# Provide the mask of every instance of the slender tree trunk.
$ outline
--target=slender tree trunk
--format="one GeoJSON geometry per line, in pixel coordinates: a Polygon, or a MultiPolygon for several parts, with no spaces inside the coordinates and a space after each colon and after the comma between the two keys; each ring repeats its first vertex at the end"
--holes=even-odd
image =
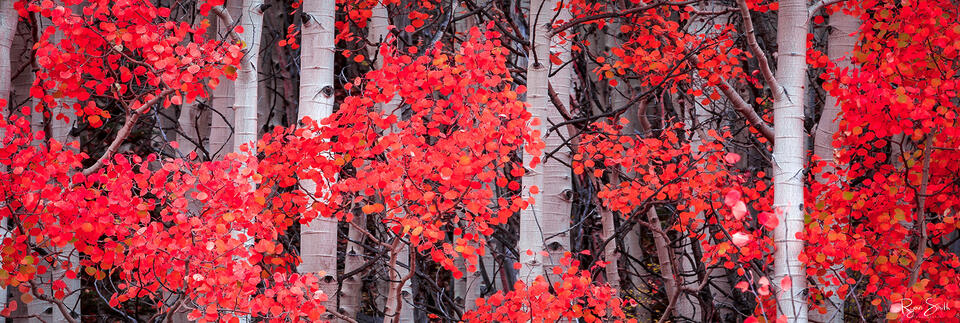
{"type": "MultiPolygon", "coordinates": [[[[525,190],[536,185],[540,192],[530,194],[536,201],[520,212],[520,235],[518,246],[522,267],[518,275],[521,280],[531,283],[537,276],[552,272],[549,268],[557,266],[562,255],[569,251],[569,227],[571,203],[568,195],[572,194],[570,170],[561,161],[570,162],[570,153],[568,148],[560,147],[569,135],[565,126],[552,133],[545,134],[551,122],[558,122],[564,119],[549,100],[548,87],[551,82],[562,101],[566,102],[570,95],[571,80],[569,67],[560,69],[554,77],[549,77],[551,66],[550,51],[552,42],[551,35],[551,19],[556,15],[558,20],[569,20],[570,14],[565,6],[558,14],[553,11],[559,2],[554,0],[533,0],[530,5],[529,24],[531,31],[530,39],[532,46],[528,59],[527,78],[527,97],[530,113],[541,121],[531,129],[541,132],[546,144],[543,152],[538,156],[524,154],[524,166],[528,166],[533,159],[545,157],[545,153],[560,148],[550,160],[543,160],[524,174],[522,180],[525,190]],[[541,252],[547,252],[546,258],[541,252]]],[[[565,62],[570,60],[569,41],[557,46],[558,58],[565,62]]]]}
{"type": "Polygon", "coordinates": [[[411,258],[410,247],[401,241],[394,251],[396,255],[396,259],[390,267],[391,276],[385,309],[385,315],[384,322],[398,323],[415,322],[413,300],[413,292],[411,284],[410,270],[415,264],[415,259],[411,258]]]}
{"type": "Polygon", "coordinates": [[[808,31],[808,15],[806,1],[800,0],[782,0],[779,7],[777,36],[778,42],[778,53],[776,77],[781,88],[773,90],[780,92],[775,98],[774,107],[775,143],[773,155],[774,189],[774,206],[778,212],[781,225],[774,230],[774,239],[776,247],[774,263],[774,284],[780,288],[785,280],[789,280],[791,287],[777,292],[778,313],[786,316],[788,322],[807,322],[806,283],[805,269],[799,258],[804,242],[795,236],[804,230],[804,184],[805,132],[803,127],[804,117],[804,85],[807,73],[806,54],[806,38],[808,31]]]}
{"type": "MultiPolygon", "coordinates": [[[[335,50],[334,45],[334,24],[336,5],[334,0],[318,0],[303,2],[303,13],[309,17],[302,27],[301,74],[299,115],[301,119],[308,117],[317,122],[333,113],[334,95],[333,91],[335,50]]],[[[338,311],[336,304],[337,247],[338,231],[337,219],[320,215],[301,229],[301,255],[302,261],[298,271],[305,273],[325,273],[321,277],[321,289],[330,297],[327,306],[330,311],[338,311]]],[[[309,181],[301,181],[301,187],[310,194],[316,194],[316,183],[309,181]]]]}
{"type": "MultiPolygon", "coordinates": [[[[674,268],[672,259],[673,255],[673,251],[670,245],[670,241],[664,236],[657,232],[652,232],[653,239],[657,255],[658,262],[660,266],[660,274],[663,279],[664,289],[666,293],[667,299],[673,299],[675,294],[680,293],[677,282],[677,274],[674,268]]],[[[650,207],[647,213],[648,221],[653,227],[663,229],[656,211],[655,207],[650,207]]]]}
{"type": "MultiPolygon", "coordinates": [[[[707,82],[695,71],[691,77],[695,85],[703,89],[704,96],[696,97],[694,102],[689,102],[691,109],[689,117],[691,129],[696,128],[690,134],[691,154],[696,155],[700,154],[699,148],[704,140],[712,140],[702,135],[709,129],[716,129],[717,125],[707,123],[713,114],[723,115],[723,112],[730,110],[724,101],[711,100],[705,95],[718,90],[706,87],[707,82]],[[706,105],[701,105],[705,101],[711,101],[706,105]]],[[[719,37],[723,31],[715,27],[730,20],[730,13],[724,13],[717,15],[700,15],[693,19],[688,27],[689,32],[705,35],[707,39],[719,37]]],[[[694,257],[694,244],[699,244],[699,240],[686,237],[684,241],[683,257],[680,264],[685,286],[695,287],[698,283],[697,265],[691,261],[694,257]]],[[[712,283],[710,289],[713,300],[717,303],[732,304],[732,300],[723,295],[733,290],[733,285],[729,281],[726,268],[718,268],[710,279],[712,283]]],[[[717,307],[712,304],[701,304],[697,301],[687,297],[683,297],[678,300],[677,311],[688,318],[699,319],[705,307],[719,308],[720,318],[724,318],[728,315],[733,313],[724,307],[717,307]]],[[[705,12],[721,12],[726,8],[721,1],[711,0],[705,2],[700,9],[705,12]]],[[[704,212],[697,212],[698,221],[704,221],[704,212]]],[[[706,240],[712,235],[708,232],[703,236],[706,240]]],[[[708,192],[695,192],[695,194],[703,194],[708,192]]]]}
{"type": "MultiPolygon", "coordinates": [[[[8,101],[12,100],[11,91],[11,70],[12,62],[11,57],[13,40],[18,24],[18,15],[13,6],[14,0],[0,0],[0,100],[7,101],[5,104],[0,105],[0,118],[7,119],[9,114],[8,107],[14,106],[8,101]]],[[[6,288],[0,288],[0,310],[5,309],[7,305],[7,292],[6,288]]],[[[7,219],[0,219],[0,236],[7,236],[7,219]]],[[[5,138],[5,129],[0,128],[0,142],[5,138]]],[[[6,171],[6,167],[0,164],[0,171],[6,171]]]]}
{"type": "MultiPolygon", "coordinates": [[[[235,115],[234,110],[235,80],[231,80],[225,77],[220,77],[220,82],[218,87],[214,90],[210,99],[211,111],[211,121],[207,152],[209,153],[209,158],[214,160],[221,158],[228,153],[233,151],[234,143],[234,123],[235,115]]],[[[240,17],[242,10],[242,5],[237,5],[243,0],[228,0],[226,8],[231,17],[240,17]]],[[[232,27],[233,22],[229,22],[218,20],[216,21],[218,32],[220,35],[228,34],[232,27]]]]}
{"type": "MultiPolygon", "coordinates": [[[[831,61],[836,63],[838,69],[853,68],[851,59],[856,43],[855,33],[859,30],[860,22],[857,17],[845,14],[841,11],[837,11],[830,15],[829,21],[831,29],[827,47],[827,54],[831,61]]],[[[835,159],[835,150],[832,144],[834,135],[838,130],[838,117],[840,110],[838,98],[828,93],[826,98],[820,120],[818,124],[814,139],[814,153],[828,164],[821,173],[816,174],[816,179],[823,184],[829,180],[823,175],[837,171],[833,166],[835,159]]],[[[839,323],[843,322],[843,302],[837,293],[838,285],[832,285],[826,288],[824,292],[833,292],[833,295],[825,300],[826,313],[822,313],[813,309],[810,314],[811,320],[819,322],[839,323]]],[[[842,265],[833,266],[832,271],[839,272],[843,270],[842,265]]]]}
{"type": "MultiPolygon", "coordinates": [[[[234,18],[239,20],[244,32],[240,35],[245,45],[246,52],[239,68],[235,85],[234,120],[234,151],[238,153],[243,145],[256,142],[258,133],[257,115],[258,97],[258,69],[260,42],[263,27],[262,0],[243,0],[240,16],[234,18]]],[[[251,151],[256,148],[250,147],[251,151]]]]}
{"type": "Polygon", "coordinates": [[[202,130],[200,126],[201,122],[201,111],[196,101],[181,105],[177,123],[179,130],[177,138],[178,148],[179,154],[184,158],[189,158],[190,152],[196,152],[198,147],[202,144],[202,130]]]}

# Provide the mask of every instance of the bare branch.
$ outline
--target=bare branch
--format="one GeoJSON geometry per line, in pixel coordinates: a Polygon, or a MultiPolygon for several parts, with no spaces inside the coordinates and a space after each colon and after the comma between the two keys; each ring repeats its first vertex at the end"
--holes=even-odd
{"type": "MultiPolygon", "coordinates": [[[[231,15],[228,10],[225,9],[223,5],[219,5],[211,8],[211,11],[214,12],[222,23],[227,26],[232,26],[238,23],[231,15]]],[[[228,33],[234,41],[239,41],[242,39],[239,34],[235,32],[234,28],[229,28],[228,33]]]]}
{"type": "MultiPolygon", "coordinates": [[[[174,89],[168,88],[133,111],[127,116],[124,124],[118,132],[114,139],[100,158],[91,166],[83,170],[82,175],[87,176],[95,172],[101,168],[111,156],[115,154],[124,140],[127,138],[136,122],[143,113],[152,106],[168,95],[174,92],[174,89]]],[[[128,107],[132,109],[134,107],[128,107]]]]}
{"type": "Polygon", "coordinates": [[[818,0],[818,1],[811,5],[808,9],[808,17],[812,17],[816,12],[824,7],[834,4],[846,1],[847,0],[818,0]]]}
{"type": "Polygon", "coordinates": [[[748,45],[750,51],[757,59],[762,74],[765,80],[772,90],[773,96],[775,100],[779,101],[782,93],[781,88],[772,71],[766,56],[758,44],[755,30],[749,10],[749,9],[745,0],[737,0],[742,17],[748,45]]]}
{"type": "Polygon", "coordinates": [[[32,280],[29,281],[31,292],[37,299],[48,302],[56,306],[63,316],[64,320],[65,320],[69,323],[78,323],[77,320],[72,317],[70,313],[70,309],[64,304],[62,300],[52,297],[46,294],[40,292],[36,282],[32,280]]]}
{"type": "Polygon", "coordinates": [[[733,108],[741,115],[745,117],[747,121],[757,129],[769,142],[774,143],[774,130],[764,122],[749,104],[736,92],[735,92],[727,81],[721,78],[718,86],[724,94],[733,104],[733,108]]]}
{"type": "Polygon", "coordinates": [[[650,4],[625,10],[594,15],[573,19],[555,28],[551,32],[552,35],[556,35],[568,29],[581,24],[597,20],[620,17],[644,11],[661,6],[679,6],[691,4],[700,1],[698,0],[686,0],[688,1],[672,2],[660,2],[660,1],[650,4]]]}

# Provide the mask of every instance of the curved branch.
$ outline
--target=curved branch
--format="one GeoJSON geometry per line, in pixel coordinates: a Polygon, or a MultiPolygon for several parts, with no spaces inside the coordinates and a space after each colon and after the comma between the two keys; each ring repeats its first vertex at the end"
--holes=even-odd
{"type": "Polygon", "coordinates": [[[820,0],[808,7],[808,16],[812,17],[815,12],[825,7],[834,4],[846,1],[847,0],[820,0]]]}

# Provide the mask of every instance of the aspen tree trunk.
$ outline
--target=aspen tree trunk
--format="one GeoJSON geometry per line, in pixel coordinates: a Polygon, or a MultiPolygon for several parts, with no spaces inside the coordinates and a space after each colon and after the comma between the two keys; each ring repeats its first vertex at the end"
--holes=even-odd
{"type": "MultiPolygon", "coordinates": [[[[488,286],[485,280],[483,268],[489,272],[494,268],[495,264],[492,254],[493,247],[490,243],[486,245],[487,250],[484,256],[479,257],[476,271],[472,272],[464,272],[464,310],[466,311],[473,310],[477,308],[476,300],[482,297],[484,292],[494,288],[493,286],[488,286]]],[[[495,282],[489,282],[493,285],[495,285],[495,282]]],[[[474,234],[476,234],[475,230],[472,230],[474,234]]]]}
{"type": "MultiPolygon", "coordinates": [[[[521,267],[518,279],[531,283],[536,276],[551,272],[550,268],[559,264],[559,260],[569,249],[570,198],[566,195],[572,194],[570,173],[568,168],[558,161],[570,161],[570,149],[562,148],[549,160],[543,160],[524,174],[522,180],[525,190],[536,185],[540,192],[530,194],[536,202],[520,211],[520,234],[518,245],[521,267]],[[540,252],[547,252],[546,258],[540,252]]],[[[550,122],[559,122],[564,119],[548,99],[548,86],[551,82],[559,97],[566,103],[570,94],[571,80],[569,67],[559,70],[554,77],[548,77],[551,70],[550,50],[552,18],[556,15],[558,20],[570,20],[570,14],[567,8],[561,8],[558,15],[552,10],[557,7],[558,0],[531,0],[528,18],[531,32],[530,39],[532,46],[528,56],[527,83],[528,111],[541,122],[530,128],[541,133],[546,144],[543,152],[538,156],[524,154],[524,166],[528,166],[534,157],[544,158],[545,154],[563,145],[563,140],[569,136],[565,127],[559,127],[555,133],[544,134],[550,127],[550,122]]],[[[570,61],[570,42],[557,45],[560,60],[570,61]]]]}
{"type": "Polygon", "coordinates": [[[805,0],[782,0],[779,7],[777,36],[778,44],[778,54],[776,76],[780,88],[774,90],[780,92],[775,97],[774,108],[775,142],[773,156],[774,188],[774,207],[778,210],[780,224],[774,231],[775,251],[773,282],[777,287],[781,287],[783,281],[789,279],[791,287],[777,292],[778,313],[786,316],[788,322],[807,322],[806,283],[805,269],[799,258],[804,242],[795,236],[804,230],[804,182],[805,132],[803,127],[804,117],[804,86],[807,72],[806,55],[806,36],[808,32],[808,11],[805,0]]]}
{"type": "Polygon", "coordinates": [[[412,300],[413,292],[410,280],[410,269],[414,264],[415,260],[410,257],[410,247],[401,241],[398,247],[394,249],[396,256],[396,260],[390,269],[391,276],[385,309],[385,315],[384,322],[400,323],[415,322],[414,313],[414,309],[412,300]]]}
{"type": "MultiPolygon", "coordinates": [[[[636,104],[627,109],[625,114],[630,123],[622,129],[621,134],[631,136],[639,134],[645,136],[649,135],[640,119],[646,117],[647,105],[643,104],[636,104]]],[[[629,103],[628,96],[632,96],[633,85],[629,79],[621,79],[616,86],[609,87],[606,95],[612,108],[619,108],[625,106],[629,103]]],[[[638,227],[634,227],[623,235],[623,253],[637,259],[644,259],[644,252],[640,247],[640,235],[638,227]]],[[[617,36],[620,32],[620,24],[615,19],[607,27],[604,42],[604,50],[621,46],[622,42],[617,36]]],[[[642,306],[636,307],[634,314],[639,322],[647,322],[653,320],[652,315],[648,309],[656,303],[651,297],[636,297],[642,306]]],[[[616,276],[611,279],[610,267],[615,266],[626,268],[630,266],[628,258],[623,258],[627,261],[621,261],[621,255],[617,254],[612,255],[611,251],[605,250],[605,259],[617,260],[606,267],[608,283],[614,279],[623,280],[618,271],[616,276]]],[[[646,283],[637,278],[632,280],[632,284],[641,295],[651,295],[652,292],[646,283]]],[[[606,218],[604,218],[603,239],[607,239],[615,232],[616,226],[612,231],[608,231],[606,218]]],[[[627,170],[632,178],[635,174],[631,171],[627,170]]],[[[623,285],[621,281],[616,285],[623,285]]]]}
{"type": "MultiPolygon", "coordinates": [[[[405,279],[410,273],[409,266],[414,265],[411,255],[410,247],[401,241],[399,245],[391,252],[395,254],[396,260],[389,264],[386,269],[389,273],[390,278],[386,287],[378,286],[378,290],[384,291],[386,295],[384,307],[384,322],[414,322],[415,309],[413,305],[413,292],[411,279],[405,279]]],[[[387,27],[390,23],[388,9],[379,2],[373,9],[368,31],[368,39],[371,43],[380,44],[388,34],[387,27]]],[[[402,119],[402,111],[399,107],[401,100],[400,95],[395,95],[390,101],[380,106],[382,112],[391,112],[397,116],[398,120],[402,119]]],[[[374,68],[383,68],[383,62],[378,56],[374,68]]],[[[368,48],[368,53],[379,53],[378,49],[368,48]]],[[[394,128],[387,131],[398,131],[399,129],[394,128]]]]}
{"type": "MultiPolygon", "coordinates": [[[[11,90],[11,69],[12,63],[11,56],[13,39],[16,31],[18,20],[18,15],[13,6],[14,0],[0,0],[0,99],[7,101],[12,101],[11,90]]],[[[0,288],[0,310],[5,309],[7,305],[7,292],[6,288],[0,288]]],[[[0,106],[0,118],[6,119],[8,115],[8,107],[13,107],[12,103],[8,102],[7,104],[0,106]]],[[[7,225],[7,221],[5,218],[0,221],[0,236],[4,237],[8,234],[7,225]]],[[[0,142],[5,138],[5,130],[0,128],[0,142]]],[[[6,171],[5,166],[0,165],[0,171],[6,171]]]]}
{"type": "MultiPolygon", "coordinates": [[[[302,27],[301,73],[299,119],[308,117],[317,122],[333,113],[334,95],[333,91],[335,46],[334,41],[334,24],[336,5],[334,0],[317,0],[303,2],[303,13],[309,17],[302,27]]],[[[324,273],[321,277],[321,289],[330,297],[327,306],[330,311],[338,311],[336,290],[337,260],[337,236],[338,230],[337,219],[321,215],[301,229],[301,254],[302,262],[298,269],[302,273],[324,273]]],[[[301,181],[300,185],[309,194],[316,194],[316,183],[309,181],[301,181]]]]}
{"type": "MultiPolygon", "coordinates": [[[[677,273],[674,268],[672,259],[673,255],[669,240],[661,234],[656,232],[652,232],[654,242],[657,253],[657,257],[660,268],[660,273],[664,280],[664,288],[668,299],[673,299],[676,294],[682,292],[678,289],[677,282],[677,273]]],[[[656,211],[655,207],[651,206],[647,212],[648,222],[654,227],[663,229],[656,211]]]]}
{"type": "MultiPolygon", "coordinates": [[[[379,1],[372,9],[371,17],[368,24],[368,40],[375,45],[367,48],[368,58],[374,59],[374,68],[378,69],[382,67],[382,57],[379,56],[379,48],[388,35],[387,29],[390,24],[388,9],[379,1]]],[[[375,306],[379,309],[383,309],[386,314],[388,300],[390,296],[390,288],[389,279],[392,268],[387,267],[383,269],[388,273],[388,279],[378,279],[375,283],[378,294],[375,300],[375,306]]],[[[399,98],[395,97],[390,102],[380,107],[381,111],[394,111],[396,106],[399,102],[399,98]]]]}
{"type": "MultiPolygon", "coordinates": [[[[616,221],[617,214],[602,205],[602,201],[597,198],[597,205],[601,218],[601,240],[605,242],[603,253],[603,260],[609,263],[604,268],[606,281],[611,287],[619,291],[621,287],[620,264],[619,260],[620,256],[617,251],[617,239],[613,238],[617,232],[616,221]]],[[[614,21],[607,28],[601,36],[592,40],[590,44],[597,48],[592,49],[607,50],[606,45],[619,46],[621,41],[616,37],[620,25],[614,21]]],[[[624,105],[623,96],[618,94],[625,92],[625,88],[629,86],[628,81],[612,86],[604,86],[600,88],[605,91],[601,95],[609,100],[613,109],[619,108],[624,105]]],[[[631,122],[622,128],[621,133],[630,137],[637,122],[636,113],[631,116],[628,110],[626,118],[631,122]]],[[[619,181],[619,172],[612,172],[610,185],[616,185],[619,181]]],[[[591,64],[587,68],[591,70],[599,66],[591,64]]]]}
{"type": "MultiPolygon", "coordinates": [[[[234,143],[233,148],[235,152],[240,152],[240,147],[251,142],[254,146],[258,133],[257,115],[258,91],[258,75],[257,70],[259,58],[260,41],[263,27],[262,0],[243,0],[240,16],[236,17],[245,31],[240,35],[245,46],[246,51],[238,71],[237,79],[235,83],[234,122],[234,143]]],[[[251,151],[255,151],[255,147],[250,147],[251,151]]]]}
{"type": "MultiPolygon", "coordinates": [[[[235,115],[234,110],[235,80],[231,80],[225,77],[219,77],[219,86],[214,90],[210,100],[211,110],[211,121],[209,139],[207,143],[209,158],[213,160],[221,158],[228,153],[233,151],[234,143],[234,130],[233,130],[235,115]]],[[[239,17],[242,12],[241,0],[228,0],[225,8],[231,17],[239,17]]],[[[233,22],[227,22],[219,19],[216,21],[218,33],[223,37],[226,37],[227,41],[232,41],[228,35],[231,30],[233,22]]]]}
{"type": "Polygon", "coordinates": [[[189,153],[197,151],[198,146],[202,144],[202,140],[203,136],[200,127],[201,111],[198,106],[198,102],[184,103],[180,108],[180,113],[178,117],[177,125],[180,129],[179,135],[177,139],[179,154],[184,158],[189,158],[189,153]]]}
{"type": "MultiPolygon", "coordinates": [[[[711,140],[702,136],[710,127],[707,123],[712,114],[721,114],[729,110],[725,103],[717,100],[711,100],[706,96],[695,97],[695,102],[689,102],[691,109],[689,117],[690,123],[687,127],[695,127],[696,131],[690,131],[690,142],[692,157],[697,158],[700,153],[699,148],[704,140],[711,140]],[[712,101],[707,105],[701,105],[704,100],[712,101]]],[[[717,23],[723,23],[730,20],[730,13],[724,13],[717,15],[708,15],[698,16],[692,20],[688,28],[689,32],[705,35],[707,39],[718,36],[723,31],[716,28],[717,23]]],[[[693,244],[701,243],[697,240],[688,237],[684,239],[683,257],[680,262],[681,269],[684,279],[684,285],[692,287],[698,284],[696,264],[691,261],[694,257],[693,244]]],[[[714,301],[725,304],[733,304],[732,300],[723,295],[732,291],[733,287],[727,277],[728,271],[724,268],[718,268],[710,279],[713,283],[710,287],[714,301]]],[[[708,304],[702,304],[686,295],[677,302],[677,314],[693,319],[700,319],[699,315],[708,304]]],[[[705,2],[700,9],[706,12],[718,12],[726,8],[721,1],[711,0],[705,2]]],[[[702,88],[704,93],[708,95],[712,89],[706,88],[706,81],[695,71],[692,78],[702,88]]],[[[720,315],[721,319],[727,314],[733,314],[728,310],[721,310],[720,315]]],[[[704,217],[703,212],[697,212],[697,218],[702,221],[704,217]]],[[[703,238],[708,239],[711,235],[707,233],[703,238]]],[[[708,192],[695,192],[700,195],[708,192]]]]}
{"type": "MultiPolygon", "coordinates": [[[[828,39],[827,52],[829,59],[837,64],[837,69],[854,68],[851,59],[856,43],[855,33],[859,30],[860,22],[857,17],[845,14],[841,11],[836,11],[829,17],[830,35],[828,39]]],[[[840,110],[838,98],[827,93],[821,117],[814,138],[814,153],[824,161],[828,163],[821,173],[816,175],[816,179],[822,183],[826,183],[825,173],[837,171],[832,167],[835,160],[835,150],[832,144],[834,135],[838,130],[838,117],[840,110]]],[[[818,322],[843,323],[843,300],[836,294],[838,286],[832,285],[825,289],[835,294],[825,300],[826,314],[815,310],[810,311],[811,320],[818,322]]],[[[837,272],[843,271],[842,265],[838,265],[831,269],[837,272]]]]}
{"type": "MultiPolygon", "coordinates": [[[[381,69],[383,64],[382,59],[378,56],[380,44],[389,32],[387,28],[389,24],[388,11],[379,1],[372,10],[372,15],[368,23],[368,40],[372,45],[367,46],[367,57],[373,61],[374,69],[381,69]]],[[[355,271],[365,263],[363,248],[360,244],[364,236],[363,231],[357,228],[366,228],[366,215],[354,215],[354,224],[348,227],[348,239],[344,259],[344,274],[355,271]]],[[[343,314],[351,318],[356,317],[361,305],[363,283],[361,273],[342,278],[342,287],[339,291],[339,304],[343,314]]],[[[383,111],[391,111],[394,105],[389,110],[379,107],[383,111]]],[[[385,283],[377,281],[378,284],[385,283]]]]}

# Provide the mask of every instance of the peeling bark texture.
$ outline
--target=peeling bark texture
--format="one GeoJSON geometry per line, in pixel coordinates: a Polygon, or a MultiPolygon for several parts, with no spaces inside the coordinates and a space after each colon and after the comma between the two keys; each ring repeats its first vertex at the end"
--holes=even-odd
{"type": "Polygon", "coordinates": [[[806,1],[798,0],[785,0],[780,2],[777,33],[778,51],[776,78],[780,85],[780,89],[774,88],[775,93],[779,92],[774,103],[775,142],[773,156],[774,189],[775,193],[773,206],[778,209],[779,225],[774,231],[775,252],[773,282],[779,288],[784,279],[791,279],[791,288],[777,292],[778,315],[785,315],[788,322],[807,322],[808,312],[806,300],[806,280],[805,269],[799,258],[804,242],[795,236],[804,229],[804,185],[805,131],[803,126],[804,118],[804,86],[807,72],[806,53],[806,38],[808,31],[808,15],[806,1]]]}
{"type": "MultiPolygon", "coordinates": [[[[303,12],[309,19],[303,24],[302,31],[301,72],[299,120],[308,117],[317,122],[333,113],[334,98],[333,91],[334,71],[334,30],[335,0],[319,0],[303,2],[303,12]]],[[[324,273],[320,280],[321,288],[329,297],[327,307],[333,311],[339,311],[336,307],[337,243],[338,226],[337,219],[320,215],[301,229],[301,263],[298,270],[303,273],[324,273]]],[[[301,181],[300,185],[309,194],[316,194],[316,184],[311,181],[301,181]]]]}
{"type": "MultiPolygon", "coordinates": [[[[568,148],[562,148],[549,160],[544,160],[532,169],[528,169],[521,180],[527,193],[532,186],[539,187],[539,193],[531,195],[536,202],[520,212],[520,236],[518,245],[521,267],[518,278],[529,283],[537,276],[552,272],[550,268],[557,266],[564,253],[569,251],[569,229],[571,202],[568,196],[572,191],[570,170],[560,161],[569,162],[571,156],[568,148]],[[547,252],[546,258],[540,252],[547,252]]],[[[535,0],[530,3],[529,24],[531,31],[530,39],[532,44],[528,59],[527,74],[527,93],[528,109],[535,118],[539,118],[540,124],[531,128],[542,132],[549,128],[550,124],[562,121],[562,116],[549,100],[547,84],[552,83],[559,97],[567,102],[571,92],[571,73],[569,65],[559,70],[552,78],[549,73],[559,67],[551,68],[550,52],[551,46],[557,38],[551,39],[551,18],[569,21],[570,14],[566,6],[557,13],[552,10],[558,6],[556,0],[535,0]]],[[[568,136],[567,127],[558,127],[557,131],[544,135],[545,146],[544,153],[560,147],[568,136]]],[[[555,46],[559,59],[565,62],[570,60],[570,41],[561,41],[555,46]]],[[[534,156],[524,153],[524,165],[528,166],[534,156]]]]}

